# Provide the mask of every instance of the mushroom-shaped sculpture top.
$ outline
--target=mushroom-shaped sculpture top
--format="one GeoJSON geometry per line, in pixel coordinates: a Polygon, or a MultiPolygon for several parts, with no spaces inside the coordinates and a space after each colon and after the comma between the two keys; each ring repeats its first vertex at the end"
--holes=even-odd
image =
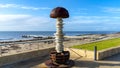
{"type": "Polygon", "coordinates": [[[69,16],[68,10],[64,9],[66,8],[61,7],[57,7],[53,9],[50,15],[51,18],[68,18],[69,16]]]}

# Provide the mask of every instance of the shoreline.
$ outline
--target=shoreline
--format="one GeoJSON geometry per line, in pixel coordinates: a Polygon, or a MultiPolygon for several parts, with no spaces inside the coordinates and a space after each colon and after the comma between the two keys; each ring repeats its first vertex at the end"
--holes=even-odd
{"type": "MultiPolygon", "coordinates": [[[[20,36],[22,37],[18,39],[16,38],[14,39],[13,37],[10,41],[10,39],[6,40],[7,39],[3,40],[5,39],[2,40],[1,38],[0,43],[5,42],[5,43],[10,42],[21,42],[28,41],[41,40],[50,39],[54,39],[56,37],[54,36],[50,36],[36,35],[22,35],[24,36],[20,36]]],[[[87,38],[92,38],[93,37],[94,39],[96,35],[97,36],[102,36],[100,37],[104,36],[113,35],[120,34],[120,32],[115,32],[117,33],[104,34],[87,34],[73,35],[66,35],[63,37],[74,38],[84,38],[82,37],[87,38]],[[91,37],[89,36],[93,36],[91,37]]],[[[97,38],[98,37],[96,37],[96,38],[97,38]]]]}
{"type": "MultiPolygon", "coordinates": [[[[53,36],[52,37],[41,39],[42,38],[37,38],[26,40],[9,41],[5,42],[4,40],[4,42],[0,42],[0,55],[3,56],[10,55],[18,53],[22,53],[23,52],[36,50],[49,48],[51,47],[55,47],[55,40],[53,36]]],[[[88,43],[99,41],[104,40],[115,38],[120,38],[120,33],[117,33],[113,34],[103,34],[105,35],[101,34],[95,34],[89,35],[75,36],[63,36],[65,37],[64,42],[64,47],[70,47],[74,45],[78,45],[88,43]]]]}
{"type": "MultiPolygon", "coordinates": [[[[0,41],[7,41],[8,40],[9,41],[14,40],[12,41],[17,40],[27,39],[30,38],[30,39],[34,37],[46,37],[51,36],[49,37],[53,36],[54,38],[54,33],[57,31],[2,31],[0,34],[0,41]]],[[[119,33],[119,31],[64,31],[64,34],[67,36],[81,36],[88,35],[101,34],[112,34],[119,33]]]]}
{"type": "MultiPolygon", "coordinates": [[[[7,42],[2,43],[0,43],[4,45],[0,46],[0,58],[8,57],[14,55],[18,55],[26,53],[34,52],[35,51],[44,50],[55,47],[55,44],[54,39],[47,39],[41,40],[40,39],[38,40],[20,41],[9,42],[5,43],[7,42]],[[51,41],[52,40],[52,42],[47,42],[50,41],[51,41]]],[[[118,33],[116,34],[108,34],[104,35],[98,34],[91,35],[79,36],[65,36],[64,47],[70,47],[74,45],[78,45],[88,43],[99,41],[104,40],[115,38],[120,38],[120,32],[118,35],[118,33]]],[[[41,61],[42,63],[42,60],[38,60],[41,61]]],[[[47,57],[49,56],[44,56],[47,57]]],[[[28,66],[27,64],[26,66],[28,66]]]]}

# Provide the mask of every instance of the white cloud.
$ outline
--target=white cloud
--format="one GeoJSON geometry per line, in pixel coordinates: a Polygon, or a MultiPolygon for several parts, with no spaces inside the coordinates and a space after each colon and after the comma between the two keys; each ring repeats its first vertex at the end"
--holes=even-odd
{"type": "Polygon", "coordinates": [[[87,31],[91,30],[89,31],[95,30],[99,30],[97,31],[101,30],[99,31],[106,30],[110,30],[108,31],[113,30],[120,30],[120,26],[119,28],[120,25],[120,21],[119,23],[120,17],[116,16],[111,16],[113,17],[109,16],[75,16],[73,17],[69,18],[71,19],[66,20],[65,30],[66,30],[70,29],[68,30],[73,30],[82,31],[80,30],[84,31],[89,30],[87,31]]]}
{"type": "Polygon", "coordinates": [[[30,7],[23,6],[19,8],[26,9],[30,9],[35,10],[39,10],[39,8],[31,7],[30,7]]]}
{"type": "Polygon", "coordinates": [[[0,28],[1,26],[0,31],[3,30],[1,31],[8,30],[42,30],[51,29],[56,29],[54,28],[50,28],[52,27],[56,27],[53,25],[54,23],[52,20],[52,19],[45,17],[41,16],[43,17],[38,16],[26,15],[16,14],[12,14],[10,15],[0,15],[0,28]]]}
{"type": "Polygon", "coordinates": [[[107,7],[103,8],[104,13],[105,12],[114,13],[120,13],[120,6],[119,8],[111,7],[107,7]]]}
{"type": "Polygon", "coordinates": [[[14,8],[19,9],[17,8],[21,9],[32,10],[47,10],[52,8],[44,7],[37,7],[27,6],[15,4],[0,4],[0,8],[14,8]]]}
{"type": "MultiPolygon", "coordinates": [[[[0,15],[0,31],[4,31],[5,30],[7,31],[12,30],[16,31],[20,30],[24,31],[25,30],[47,30],[54,31],[56,27],[55,26],[56,20],[49,18],[50,17],[38,16],[27,15],[21,14],[7,14],[5,15],[0,15]]],[[[105,16],[73,16],[75,17],[71,17],[67,19],[64,19],[64,24],[65,22],[64,29],[65,30],[74,30],[72,31],[76,30],[80,30],[78,31],[84,30],[82,31],[87,30],[115,30],[120,29],[119,26],[120,26],[119,19],[120,21],[120,17],[115,16],[111,17],[105,16]]]]}
{"type": "Polygon", "coordinates": [[[14,15],[10,14],[12,15],[8,14],[10,15],[0,15],[0,21],[1,23],[5,23],[16,20],[21,19],[30,18],[32,16],[28,15],[20,15],[18,14],[14,15]]]}
{"type": "Polygon", "coordinates": [[[0,8],[14,8],[19,6],[20,5],[12,4],[0,4],[0,8]]]}
{"type": "Polygon", "coordinates": [[[70,23],[74,23],[72,22],[79,24],[91,24],[100,23],[104,23],[102,22],[106,23],[113,20],[110,19],[112,18],[113,19],[115,17],[102,16],[75,16],[68,20],[69,22],[70,23]]]}

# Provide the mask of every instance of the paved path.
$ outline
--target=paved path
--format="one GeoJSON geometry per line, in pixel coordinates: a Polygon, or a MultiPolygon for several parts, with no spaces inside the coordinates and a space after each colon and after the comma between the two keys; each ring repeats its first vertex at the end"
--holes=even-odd
{"type": "MultiPolygon", "coordinates": [[[[120,54],[116,55],[115,55],[111,57],[104,59],[106,60],[98,61],[93,61],[89,59],[81,58],[82,57],[78,58],[72,58],[73,61],[74,59],[75,65],[71,68],[120,68],[120,54]]],[[[40,67],[42,63],[43,62],[48,59],[48,56],[42,56],[44,57],[39,57],[35,59],[27,61],[14,64],[1,67],[0,68],[47,68],[45,67],[40,67]]]]}
{"type": "Polygon", "coordinates": [[[112,56],[108,58],[103,59],[105,60],[98,61],[94,61],[87,59],[83,59],[85,58],[81,59],[77,59],[73,60],[75,61],[75,66],[72,68],[120,68],[120,54],[119,54],[112,56]]]}

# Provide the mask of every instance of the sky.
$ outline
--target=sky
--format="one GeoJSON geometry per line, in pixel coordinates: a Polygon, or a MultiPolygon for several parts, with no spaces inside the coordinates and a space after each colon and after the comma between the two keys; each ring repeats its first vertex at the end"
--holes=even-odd
{"type": "Polygon", "coordinates": [[[59,7],[63,7],[67,9],[69,13],[70,17],[68,18],[63,19],[64,21],[64,31],[120,31],[120,0],[0,0],[0,31],[55,31],[56,29],[56,19],[50,18],[50,13],[53,8],[59,7]]]}

